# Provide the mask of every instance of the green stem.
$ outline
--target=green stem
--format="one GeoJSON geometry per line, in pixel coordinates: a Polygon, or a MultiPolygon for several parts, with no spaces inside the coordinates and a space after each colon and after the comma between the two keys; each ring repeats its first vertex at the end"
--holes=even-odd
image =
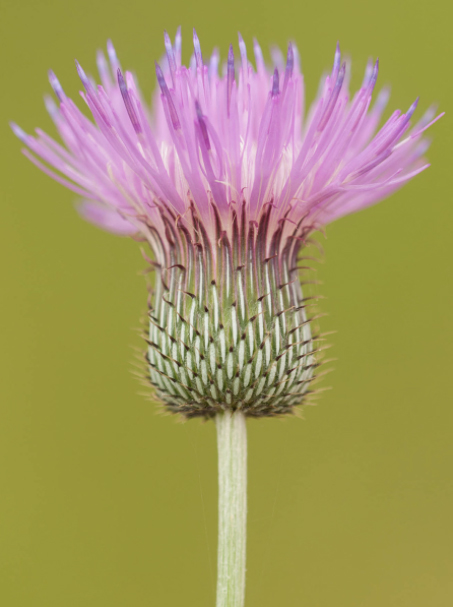
{"type": "Polygon", "coordinates": [[[242,412],[232,412],[228,410],[216,416],[218,447],[219,497],[218,567],[217,580],[217,600],[216,607],[243,607],[245,592],[246,535],[247,497],[247,449],[246,418],[242,412]]]}

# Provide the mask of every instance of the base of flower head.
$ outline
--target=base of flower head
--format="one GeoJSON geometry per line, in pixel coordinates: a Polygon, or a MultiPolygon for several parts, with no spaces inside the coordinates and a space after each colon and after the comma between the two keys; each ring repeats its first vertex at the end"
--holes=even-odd
{"type": "Polygon", "coordinates": [[[238,214],[233,208],[225,222],[216,214],[216,233],[209,236],[192,206],[190,221],[175,216],[167,207],[160,210],[165,226],[165,235],[150,227],[149,239],[157,262],[153,262],[156,272],[155,289],[151,295],[149,317],[150,322],[147,357],[150,381],[168,411],[190,417],[214,417],[221,409],[242,410],[246,416],[261,417],[288,414],[305,399],[316,366],[313,342],[307,310],[309,302],[303,297],[296,257],[310,230],[301,224],[288,226],[283,219],[274,223],[272,203],[264,208],[258,222],[248,220],[245,203],[238,214]],[[230,234],[222,228],[224,224],[230,227],[230,234]]]}

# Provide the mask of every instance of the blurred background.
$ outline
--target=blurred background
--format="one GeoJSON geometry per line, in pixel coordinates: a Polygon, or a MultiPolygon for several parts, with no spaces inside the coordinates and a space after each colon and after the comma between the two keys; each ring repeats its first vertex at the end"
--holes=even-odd
{"type": "Polygon", "coordinates": [[[295,39],[300,51],[309,99],[313,99],[321,72],[331,66],[337,39],[353,60],[353,85],[359,85],[368,56],[380,56],[379,84],[392,83],[391,109],[406,109],[419,94],[421,111],[436,100],[448,114],[429,131],[434,143],[428,155],[433,166],[384,203],[328,227],[324,260],[317,273],[322,281],[322,329],[339,331],[331,339],[336,368],[323,383],[333,389],[324,393],[317,406],[305,409],[304,418],[249,422],[250,479],[247,607],[445,607],[453,605],[453,416],[452,153],[451,3],[446,0],[365,2],[357,0],[315,2],[234,0],[222,5],[202,0],[165,2],[78,0],[56,1],[2,0],[0,21],[4,82],[1,98],[1,268],[0,577],[0,603],[6,607],[143,607],[151,605],[208,607],[214,605],[216,561],[216,450],[214,425],[159,416],[131,373],[135,347],[144,348],[136,330],[146,306],[144,263],[135,242],[106,234],[80,220],[73,209],[74,195],[38,171],[24,157],[6,122],[13,119],[29,132],[38,126],[56,135],[41,98],[48,91],[47,70],[53,68],[68,93],[75,98],[80,87],[74,65],[75,56],[88,72],[95,73],[95,50],[112,37],[124,67],[135,71],[148,98],[155,85],[154,60],[163,54],[163,28],[172,34],[182,24],[185,61],[191,53],[191,27],[196,26],[205,55],[217,44],[224,55],[240,29],[250,50],[255,35],[264,49],[295,39]]]}

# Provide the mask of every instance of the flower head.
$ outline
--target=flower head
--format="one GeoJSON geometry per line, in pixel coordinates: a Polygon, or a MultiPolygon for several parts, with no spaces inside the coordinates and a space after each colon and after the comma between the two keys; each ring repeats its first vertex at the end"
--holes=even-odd
{"type": "Polygon", "coordinates": [[[151,381],[170,410],[190,416],[212,416],[221,408],[241,408],[247,415],[260,416],[290,412],[306,395],[316,367],[313,339],[298,274],[298,256],[312,230],[383,199],[428,166],[422,158],[428,144],[422,134],[435,119],[430,109],[414,127],[410,125],[417,101],[404,114],[396,110],[378,131],[378,126],[390,93],[384,88],[371,104],[378,73],[378,63],[369,62],[361,87],[351,99],[348,92],[349,69],[337,45],[332,72],[322,79],[316,99],[305,116],[303,79],[296,47],[289,43],[286,58],[275,52],[273,69],[267,69],[258,42],[254,42],[255,69],[249,61],[244,40],[239,36],[239,58],[230,45],[227,60],[221,67],[217,49],[205,63],[196,32],[193,37],[194,52],[189,67],[181,66],[181,38],[179,29],[174,44],[165,32],[166,56],[156,67],[158,86],[151,111],[145,104],[132,73],[122,71],[112,44],[108,43],[108,62],[102,52],[97,55],[101,85],[96,85],[77,62],[77,70],[84,87],[83,97],[95,120],[89,120],[65,94],[53,72],[49,78],[59,104],[47,97],[46,105],[64,143],[63,147],[40,130],[34,138],[13,124],[13,129],[26,145],[25,154],[44,171],[84,198],[79,209],[85,218],[114,233],[125,235],[141,234],[152,248],[157,276],[151,307],[148,357],[151,381]]]}

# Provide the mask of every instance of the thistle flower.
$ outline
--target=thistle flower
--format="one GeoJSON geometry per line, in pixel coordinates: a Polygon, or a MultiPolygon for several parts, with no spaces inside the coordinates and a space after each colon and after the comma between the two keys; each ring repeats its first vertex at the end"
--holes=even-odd
{"type": "Polygon", "coordinates": [[[181,38],[179,29],[174,44],[165,32],[166,56],[156,67],[158,86],[151,111],[145,104],[133,74],[122,71],[112,44],[108,42],[108,62],[102,52],[98,53],[98,67],[102,85],[96,85],[77,62],[77,70],[85,91],[80,94],[94,116],[93,124],[66,95],[52,71],[49,79],[59,104],[46,97],[46,105],[63,141],[63,147],[38,128],[36,138],[13,125],[14,132],[25,144],[24,154],[46,173],[84,198],[79,209],[84,218],[116,234],[141,236],[150,244],[156,273],[155,290],[151,300],[148,356],[150,380],[170,411],[184,415],[210,417],[225,409],[240,410],[247,416],[265,416],[288,413],[305,398],[316,367],[314,343],[298,273],[298,257],[310,234],[319,227],[383,199],[428,166],[422,158],[428,143],[422,136],[435,117],[431,108],[412,129],[411,119],[417,105],[416,100],[405,114],[396,110],[378,131],[378,125],[390,93],[385,87],[371,104],[378,73],[378,63],[369,62],[361,87],[350,100],[348,92],[349,69],[337,46],[332,71],[321,79],[318,95],[305,117],[303,79],[296,47],[289,43],[286,60],[276,51],[273,70],[267,69],[259,44],[254,42],[255,69],[249,61],[244,40],[239,36],[239,58],[235,57],[232,45],[219,77],[219,55],[216,49],[206,63],[194,30],[194,52],[189,67],[181,66],[181,38]]]}
{"type": "Polygon", "coordinates": [[[370,105],[378,74],[378,63],[369,62],[361,87],[350,100],[348,93],[349,66],[343,62],[337,45],[332,72],[322,78],[316,99],[305,116],[303,82],[296,46],[289,44],[286,59],[275,51],[273,70],[267,69],[259,45],[254,42],[255,70],[248,61],[245,43],[239,35],[240,56],[236,61],[232,45],[219,77],[219,55],[216,50],[205,64],[196,32],[193,37],[194,51],[189,68],[181,66],[181,38],[179,29],[174,44],[165,33],[166,56],[156,70],[158,85],[152,112],[147,108],[132,73],[122,72],[112,44],[108,42],[108,63],[101,51],[97,58],[102,85],[97,86],[77,62],[77,69],[85,90],[81,94],[93,115],[94,123],[84,116],[63,90],[53,72],[49,78],[59,104],[47,97],[46,105],[64,143],[63,147],[41,131],[32,137],[13,124],[12,129],[25,144],[24,154],[46,173],[81,196],[80,212],[86,219],[113,233],[134,236],[149,243],[154,257],[148,261],[156,271],[155,289],[150,300],[148,347],[149,377],[168,410],[189,417],[216,417],[219,461],[219,525],[217,607],[243,607],[245,587],[246,487],[246,418],[286,414],[306,399],[318,363],[307,310],[309,300],[303,295],[298,266],[299,256],[313,231],[338,218],[370,205],[387,196],[428,166],[422,158],[428,144],[422,133],[437,119],[432,108],[411,128],[417,100],[406,113],[395,111],[381,128],[377,129],[390,92],[384,88],[370,105]]]}

